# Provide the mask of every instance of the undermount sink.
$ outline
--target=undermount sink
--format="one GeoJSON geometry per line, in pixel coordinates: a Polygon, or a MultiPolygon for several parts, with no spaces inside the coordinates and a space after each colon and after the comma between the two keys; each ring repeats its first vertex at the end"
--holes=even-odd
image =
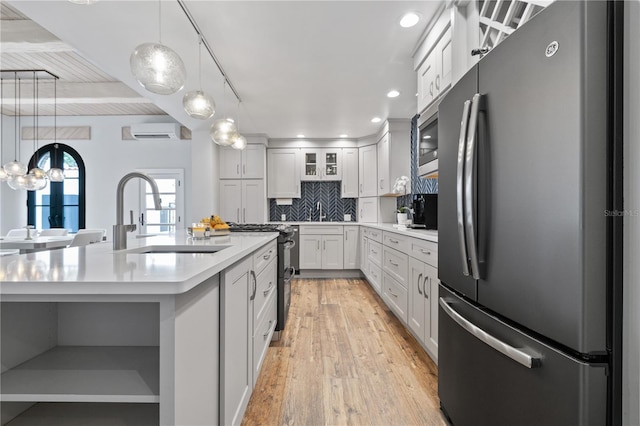
{"type": "Polygon", "coordinates": [[[215,253],[229,247],[228,245],[152,245],[150,246],[144,246],[125,250],[126,253],[141,254],[175,253],[182,254],[208,254],[215,253]]]}

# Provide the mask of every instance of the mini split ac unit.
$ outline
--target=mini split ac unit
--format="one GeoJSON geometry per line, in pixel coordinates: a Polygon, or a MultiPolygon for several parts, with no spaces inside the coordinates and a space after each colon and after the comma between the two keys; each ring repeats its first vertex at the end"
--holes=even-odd
{"type": "Polygon", "coordinates": [[[140,124],[135,124],[131,125],[130,130],[131,134],[134,139],[142,140],[151,139],[180,140],[181,126],[177,123],[142,123],[140,124]]]}

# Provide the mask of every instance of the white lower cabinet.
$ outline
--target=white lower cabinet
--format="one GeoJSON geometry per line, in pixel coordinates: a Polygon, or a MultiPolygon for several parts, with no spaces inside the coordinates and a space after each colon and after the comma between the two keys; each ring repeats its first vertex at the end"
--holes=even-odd
{"type": "Polygon", "coordinates": [[[426,348],[431,356],[437,361],[438,335],[438,323],[437,319],[438,309],[438,287],[439,281],[437,277],[437,268],[413,258],[410,258],[409,263],[410,273],[408,289],[410,294],[409,299],[408,325],[416,336],[426,348]]]}
{"type": "Polygon", "coordinates": [[[343,226],[339,225],[301,225],[299,230],[300,234],[299,241],[300,248],[299,253],[299,266],[301,270],[310,269],[344,269],[344,243],[343,226]]]}
{"type": "Polygon", "coordinates": [[[258,374],[266,353],[266,348],[276,327],[276,302],[277,256],[272,256],[277,243],[272,242],[223,272],[221,281],[220,342],[220,424],[231,425],[240,424],[249,401],[258,374]],[[271,256],[270,262],[261,262],[266,256],[271,256]]]}
{"type": "Polygon", "coordinates": [[[360,242],[359,239],[359,226],[355,225],[350,226],[344,226],[344,269],[358,269],[360,260],[359,251],[360,242]]]}

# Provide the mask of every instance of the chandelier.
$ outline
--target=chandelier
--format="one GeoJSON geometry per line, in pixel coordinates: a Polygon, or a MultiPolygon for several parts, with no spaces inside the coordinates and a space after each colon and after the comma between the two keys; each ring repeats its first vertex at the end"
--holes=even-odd
{"type": "MultiPolygon", "coordinates": [[[[5,95],[5,81],[13,82],[13,89],[14,140],[14,160],[6,163],[0,168],[0,182],[6,182],[11,189],[18,190],[37,191],[45,188],[49,181],[60,181],[64,179],[63,171],[54,167],[46,172],[37,166],[37,158],[33,167],[29,170],[28,166],[20,161],[20,138],[22,118],[21,110],[23,101],[21,84],[31,82],[32,94],[34,141],[34,154],[38,148],[39,122],[39,113],[38,109],[39,99],[40,81],[54,81],[54,117],[56,113],[55,99],[57,95],[57,81],[58,77],[45,70],[0,70],[0,94],[2,109],[4,115],[5,95]]],[[[5,145],[4,134],[2,134],[2,146],[5,145]]],[[[57,129],[54,120],[54,136],[57,129]]]]}

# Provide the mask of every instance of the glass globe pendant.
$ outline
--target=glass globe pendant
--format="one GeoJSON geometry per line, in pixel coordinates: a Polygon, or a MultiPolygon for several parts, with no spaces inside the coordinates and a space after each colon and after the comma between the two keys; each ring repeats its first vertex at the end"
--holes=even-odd
{"type": "Polygon", "coordinates": [[[5,168],[0,167],[0,182],[6,182],[9,177],[9,176],[4,169],[5,168]]]}
{"type": "Polygon", "coordinates": [[[248,142],[244,136],[238,133],[236,138],[234,140],[233,144],[231,145],[233,149],[240,150],[242,150],[246,148],[248,142]]]}
{"type": "Polygon", "coordinates": [[[186,78],[186,69],[182,60],[178,54],[167,46],[157,43],[143,43],[135,48],[130,58],[130,66],[133,74],[137,81],[147,90],[151,92],[163,95],[167,95],[175,93],[183,88],[186,78]]]}
{"type": "Polygon", "coordinates": [[[24,176],[27,172],[27,166],[17,160],[15,160],[8,163],[3,166],[5,172],[10,176],[24,176]]]}
{"type": "Polygon", "coordinates": [[[44,189],[47,185],[47,180],[48,176],[46,171],[37,167],[30,170],[27,176],[29,178],[27,182],[31,183],[34,188],[33,190],[39,190],[44,189]],[[36,179],[32,183],[32,180],[29,175],[36,179]]]}
{"type": "Polygon", "coordinates": [[[194,90],[186,93],[183,98],[183,106],[186,112],[193,118],[204,120],[211,118],[215,113],[215,103],[213,98],[209,95],[200,90],[194,90]]]}
{"type": "Polygon", "coordinates": [[[58,168],[51,168],[47,173],[48,177],[51,182],[60,182],[64,181],[64,173],[62,169],[58,168]]]}
{"type": "Polygon", "coordinates": [[[7,181],[8,186],[12,189],[15,190],[22,190],[26,188],[25,185],[26,175],[19,175],[17,176],[10,176],[8,180],[7,181]]]}
{"type": "Polygon", "coordinates": [[[215,143],[222,146],[229,146],[233,144],[238,133],[236,126],[232,119],[219,119],[214,121],[210,129],[210,136],[215,143]]]}

